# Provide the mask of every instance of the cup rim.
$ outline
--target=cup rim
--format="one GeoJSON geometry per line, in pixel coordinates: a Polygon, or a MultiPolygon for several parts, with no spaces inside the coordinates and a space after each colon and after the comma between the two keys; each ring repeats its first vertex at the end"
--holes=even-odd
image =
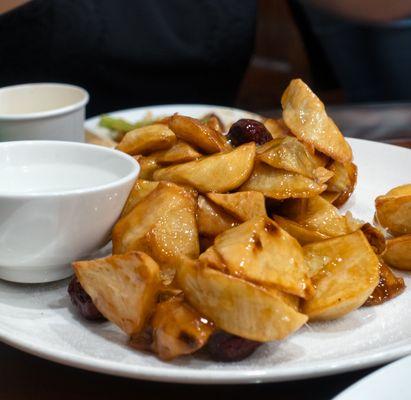
{"type": "Polygon", "coordinates": [[[61,83],[46,82],[42,83],[29,83],[0,87],[0,93],[14,90],[15,89],[27,87],[46,87],[69,88],[79,90],[82,94],[82,99],[70,105],[49,110],[37,112],[18,114],[2,114],[0,111],[0,121],[15,121],[34,120],[63,115],[85,107],[89,101],[90,97],[86,89],[76,85],[61,83]]]}
{"type": "Polygon", "coordinates": [[[118,188],[130,181],[135,181],[140,173],[140,164],[131,156],[118,150],[92,144],[66,141],[38,140],[27,140],[23,141],[18,141],[0,142],[0,147],[36,146],[79,147],[87,148],[91,151],[97,151],[102,153],[111,154],[119,158],[126,160],[132,167],[130,171],[125,175],[105,184],[90,186],[86,188],[56,191],[44,192],[14,193],[0,192],[0,199],[30,199],[36,198],[37,199],[45,198],[78,196],[101,192],[118,188]]]}

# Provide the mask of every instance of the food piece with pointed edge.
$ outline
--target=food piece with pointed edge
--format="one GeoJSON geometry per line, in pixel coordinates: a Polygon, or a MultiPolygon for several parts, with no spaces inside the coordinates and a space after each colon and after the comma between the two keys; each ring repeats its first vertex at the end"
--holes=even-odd
{"type": "Polygon", "coordinates": [[[201,195],[198,198],[197,219],[197,223],[199,234],[205,237],[213,238],[226,230],[231,228],[240,224],[240,221],[227,213],[220,207],[205,197],[201,195]]]}
{"type": "Polygon", "coordinates": [[[82,286],[91,298],[97,309],[109,320],[118,326],[129,335],[140,332],[152,312],[160,285],[160,270],[158,264],[146,254],[141,252],[130,252],[126,254],[112,256],[95,260],[74,262],[73,267],[77,277],[82,286]]]}
{"type": "Polygon", "coordinates": [[[350,146],[331,118],[327,115],[324,105],[321,101],[301,79],[293,79],[283,94],[281,101],[284,121],[293,134],[302,141],[313,145],[316,149],[330,157],[342,163],[350,162],[352,159],[352,151],[350,146]]]}
{"type": "Polygon", "coordinates": [[[137,179],[130,193],[122,212],[121,217],[125,216],[145,197],[149,194],[157,187],[159,182],[155,182],[142,179],[137,179]]]}
{"type": "Polygon", "coordinates": [[[362,306],[373,292],[379,281],[379,260],[362,232],[360,230],[353,233],[304,246],[304,253],[310,269],[310,276],[316,289],[313,297],[305,301],[302,306],[302,312],[308,315],[311,320],[331,320],[341,317],[362,306]]]}
{"type": "Polygon", "coordinates": [[[134,156],[135,160],[139,162],[140,168],[139,178],[141,179],[148,180],[152,180],[153,175],[155,171],[161,167],[155,158],[150,156],[145,156],[137,155],[139,156],[134,156]]]}
{"type": "Polygon", "coordinates": [[[238,220],[243,222],[252,218],[260,216],[266,216],[265,200],[264,196],[261,192],[251,191],[243,191],[245,192],[228,193],[224,194],[218,193],[208,193],[207,198],[238,220]]]}
{"type": "Polygon", "coordinates": [[[288,200],[283,206],[281,210],[281,214],[289,219],[296,222],[304,227],[322,234],[329,237],[334,237],[347,234],[361,228],[364,223],[357,223],[349,214],[349,218],[340,214],[337,208],[335,207],[320,196],[316,196],[308,199],[300,199],[288,200]]]}
{"type": "Polygon", "coordinates": [[[225,132],[225,126],[223,122],[216,114],[212,113],[210,113],[202,118],[200,122],[206,123],[207,126],[222,134],[225,132]]]}
{"type": "Polygon", "coordinates": [[[182,264],[178,273],[178,281],[184,292],[187,300],[196,310],[213,321],[217,327],[229,333],[251,340],[262,342],[283,339],[303,326],[307,320],[306,316],[296,311],[282,300],[263,288],[251,283],[210,268],[204,267],[193,261],[182,264]]]}
{"type": "Polygon", "coordinates": [[[154,180],[164,180],[192,187],[196,189],[201,193],[214,192],[224,193],[235,189],[244,183],[249,177],[253,169],[255,156],[255,143],[248,143],[229,152],[225,153],[220,153],[204,157],[198,160],[157,170],[154,174],[154,180]]]}
{"type": "Polygon", "coordinates": [[[327,181],[333,176],[333,172],[330,171],[319,165],[318,160],[314,154],[310,152],[308,148],[294,137],[290,137],[286,137],[277,139],[270,141],[271,146],[265,145],[263,153],[261,148],[257,149],[258,159],[275,168],[299,174],[309,178],[315,179],[319,183],[323,183],[327,181]]]}
{"type": "Polygon", "coordinates": [[[165,165],[183,163],[195,160],[201,157],[202,155],[190,145],[183,141],[179,141],[168,149],[155,152],[151,153],[149,157],[153,157],[156,160],[158,164],[165,165]]]}
{"type": "Polygon", "coordinates": [[[315,230],[312,230],[296,222],[283,217],[278,215],[273,215],[272,219],[278,223],[282,229],[283,229],[296,239],[302,246],[311,243],[320,241],[329,238],[328,236],[315,230]]]}
{"type": "Polygon", "coordinates": [[[268,119],[264,121],[264,125],[266,128],[270,133],[273,139],[284,137],[291,135],[291,133],[289,129],[285,124],[283,120],[284,119],[268,119]]]}
{"type": "Polygon", "coordinates": [[[345,164],[335,161],[328,168],[335,174],[327,182],[327,191],[337,194],[331,203],[337,207],[340,207],[348,201],[354,190],[357,182],[357,167],[354,163],[350,162],[345,164]]]}
{"type": "Polygon", "coordinates": [[[185,303],[182,297],[175,297],[158,304],[154,313],[151,323],[153,331],[153,350],[162,360],[170,360],[182,355],[192,354],[204,346],[207,342],[214,329],[212,325],[195,310],[192,307],[185,303]]]}
{"type": "Polygon", "coordinates": [[[176,114],[172,116],[172,117],[169,123],[169,127],[179,139],[183,140],[206,153],[209,154],[225,151],[229,151],[231,147],[227,141],[226,137],[206,124],[203,123],[196,119],[189,117],[176,114]]]}
{"type": "Polygon", "coordinates": [[[325,192],[321,193],[321,197],[330,203],[334,205],[334,202],[339,198],[340,194],[341,193],[331,192],[326,190],[325,192]]]}
{"type": "Polygon", "coordinates": [[[262,162],[256,162],[256,164],[249,179],[238,189],[241,191],[258,191],[262,193],[266,196],[274,199],[281,200],[292,198],[305,198],[315,196],[326,190],[326,185],[318,183],[314,180],[301,175],[274,168],[262,162]]]}
{"type": "Polygon", "coordinates": [[[133,130],[125,134],[120,143],[118,144],[117,149],[131,155],[147,154],[154,151],[167,149],[174,145],[176,141],[176,136],[166,125],[160,124],[153,124],[133,130]]]}
{"type": "Polygon", "coordinates": [[[215,238],[213,246],[200,256],[199,260],[212,267],[221,259],[220,268],[226,273],[252,282],[256,282],[262,285],[273,286],[288,293],[306,298],[310,296],[313,290],[308,275],[308,271],[301,247],[296,240],[283,230],[273,221],[267,217],[256,217],[226,231],[215,238]]]}
{"type": "Polygon", "coordinates": [[[117,222],[112,232],[113,254],[121,254],[133,250],[143,251],[148,254],[159,263],[164,279],[171,279],[182,257],[188,257],[194,259],[198,258],[199,252],[198,234],[195,214],[197,206],[197,197],[195,192],[168,182],[160,182],[158,186],[135,206],[131,212],[117,222]]]}

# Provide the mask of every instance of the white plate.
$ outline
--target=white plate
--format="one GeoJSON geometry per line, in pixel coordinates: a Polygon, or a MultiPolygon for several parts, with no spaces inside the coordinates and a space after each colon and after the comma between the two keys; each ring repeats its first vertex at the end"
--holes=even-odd
{"type": "Polygon", "coordinates": [[[411,357],[407,357],[401,360],[384,367],[365,377],[347,389],[335,398],[333,400],[361,400],[365,399],[380,400],[394,399],[397,400],[407,400],[411,399],[410,371],[411,369],[411,357]]]}
{"type": "MultiPolygon", "coordinates": [[[[135,108],[108,113],[109,116],[125,119],[126,121],[135,122],[147,116],[148,115],[153,118],[158,118],[168,116],[177,113],[190,116],[195,118],[199,118],[209,113],[213,112],[217,114],[225,125],[228,126],[239,119],[244,118],[261,119],[261,116],[250,112],[238,109],[220,106],[208,105],[181,105],[166,105],[146,107],[139,108],[135,108]]],[[[108,129],[99,126],[100,115],[89,119],[85,122],[85,128],[90,132],[103,137],[110,138],[110,133],[108,129]]]]}
{"type": "MultiPolygon", "coordinates": [[[[0,281],[0,339],[11,345],[33,354],[65,364],[94,371],[134,378],[172,382],[217,384],[230,383],[273,382],[328,375],[362,368],[387,362],[411,353],[411,318],[407,318],[411,308],[411,277],[406,276],[405,280],[410,289],[396,299],[377,307],[360,309],[341,319],[333,322],[310,324],[285,341],[263,345],[252,357],[237,363],[227,364],[212,362],[201,356],[190,356],[166,363],[152,356],[128,348],[126,336],[110,323],[89,323],[78,317],[72,309],[66,293],[67,282],[36,286],[21,286],[0,281]]],[[[358,186],[348,205],[356,217],[371,221],[373,217],[375,197],[395,186],[411,181],[411,151],[402,148],[350,138],[359,172],[358,186]]],[[[153,113],[162,115],[177,111],[194,116],[210,111],[209,106],[168,106],[152,108],[153,113]]],[[[147,109],[130,112],[130,119],[136,119],[145,114],[147,109]]],[[[89,129],[96,125],[96,119],[87,122],[89,129]]],[[[234,111],[234,119],[245,116],[234,111]]],[[[122,112],[123,118],[128,115],[122,112]]]]}

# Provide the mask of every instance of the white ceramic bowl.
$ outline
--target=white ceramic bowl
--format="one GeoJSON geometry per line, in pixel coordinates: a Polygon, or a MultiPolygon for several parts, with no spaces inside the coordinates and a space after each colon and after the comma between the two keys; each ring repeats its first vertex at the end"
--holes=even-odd
{"type": "Polygon", "coordinates": [[[36,83],[5,87],[0,89],[0,141],[31,140],[55,140],[84,142],[84,127],[85,107],[89,99],[88,93],[80,87],[65,84],[45,83],[36,83]]]}
{"type": "Polygon", "coordinates": [[[138,163],[131,157],[119,151],[94,145],[69,142],[47,141],[0,142],[0,278],[17,282],[33,283],[53,281],[67,277],[72,273],[70,265],[72,261],[90,256],[108,242],[111,229],[119,216],[140,169],[138,163]]]}

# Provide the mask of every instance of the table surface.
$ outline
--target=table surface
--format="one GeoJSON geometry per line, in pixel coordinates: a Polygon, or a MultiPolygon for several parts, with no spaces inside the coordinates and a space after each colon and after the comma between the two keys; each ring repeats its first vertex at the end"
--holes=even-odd
{"type": "MultiPolygon", "coordinates": [[[[211,398],[215,400],[231,398],[248,399],[252,396],[263,398],[273,397],[277,400],[305,399],[328,400],[364,376],[375,370],[375,368],[328,377],[284,383],[237,386],[224,385],[220,386],[199,386],[155,383],[119,378],[80,370],[60,365],[24,353],[0,343],[0,376],[2,377],[0,387],[0,400],[29,400],[33,399],[50,400],[115,399],[126,398],[142,400],[164,397],[171,400],[211,398]]],[[[331,107],[327,109],[345,135],[389,142],[403,145],[411,148],[411,104],[386,104],[384,105],[368,105],[331,107]]],[[[275,112],[263,110],[262,115],[276,115],[275,112]]]]}

